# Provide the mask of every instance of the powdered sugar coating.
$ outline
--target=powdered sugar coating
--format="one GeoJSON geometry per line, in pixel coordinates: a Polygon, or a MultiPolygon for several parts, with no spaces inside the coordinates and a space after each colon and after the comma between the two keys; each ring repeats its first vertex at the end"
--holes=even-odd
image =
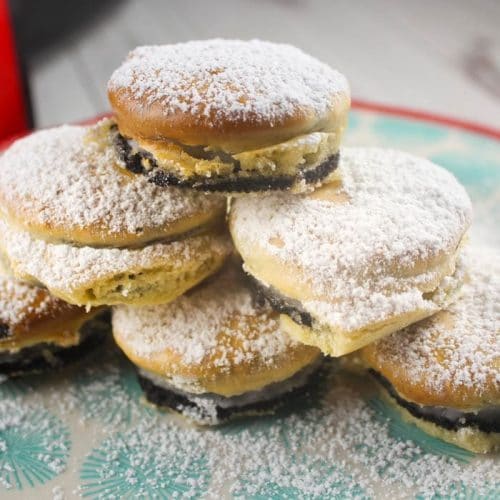
{"type": "Polygon", "coordinates": [[[254,198],[236,199],[232,205],[231,228],[237,246],[244,258],[247,250],[250,259],[255,245],[284,264],[290,263],[301,271],[313,294],[303,301],[305,309],[322,322],[345,331],[352,331],[390,316],[420,309],[431,309],[437,306],[425,299],[422,292],[434,282],[436,287],[443,278],[442,257],[452,258],[471,220],[471,203],[464,189],[450,173],[426,160],[402,152],[372,148],[346,148],[341,151],[339,173],[343,184],[327,193],[330,198],[333,190],[336,200],[324,199],[321,189],[308,196],[292,196],[280,193],[254,198]],[[415,264],[424,261],[424,266],[416,271],[415,264]]]}
{"type": "Polygon", "coordinates": [[[63,302],[51,296],[47,291],[42,288],[21,282],[13,278],[0,274],[0,323],[13,327],[22,323],[31,316],[41,316],[55,313],[59,304],[61,310],[68,306],[63,302]]]}
{"type": "Polygon", "coordinates": [[[28,232],[13,229],[0,219],[0,233],[3,249],[17,274],[32,276],[51,290],[64,290],[68,295],[83,287],[90,287],[102,280],[124,273],[133,273],[170,265],[180,268],[192,260],[212,254],[226,256],[230,251],[230,244],[225,235],[200,235],[168,243],[159,242],[148,245],[143,248],[132,249],[80,247],[66,244],[54,244],[33,238],[28,232]]]}
{"type": "Polygon", "coordinates": [[[67,229],[69,240],[72,228],[87,228],[94,226],[104,234],[126,232],[139,235],[145,228],[161,228],[184,218],[217,208],[222,210],[226,201],[220,196],[198,194],[194,191],[157,187],[142,176],[128,175],[123,168],[119,168],[120,161],[115,150],[107,141],[106,130],[111,125],[108,119],[92,127],[64,126],[37,132],[13,144],[0,158],[0,195],[16,218],[17,210],[28,213],[32,223],[49,226],[61,226],[67,229]]]}
{"type": "Polygon", "coordinates": [[[113,327],[120,337],[121,341],[134,351],[137,356],[147,358],[168,349],[181,356],[182,362],[189,365],[202,365],[210,357],[217,368],[224,370],[240,363],[247,363],[255,360],[261,364],[272,364],[275,359],[297,344],[281,331],[279,327],[278,315],[272,312],[268,306],[256,304],[249,288],[245,285],[241,271],[232,266],[227,266],[220,274],[212,278],[208,283],[168,304],[140,308],[120,306],[114,308],[113,317],[113,327]]]}
{"type": "Polygon", "coordinates": [[[336,95],[349,95],[349,87],[343,75],[293,46],[254,40],[249,41],[213,39],[168,45],[139,47],[132,51],[126,60],[112,75],[108,85],[109,90],[125,89],[136,100],[145,99],[148,104],[161,103],[163,113],[167,115],[178,113],[215,118],[213,126],[217,126],[217,119],[243,121],[280,123],[282,119],[300,112],[323,114],[332,106],[336,95]]]}
{"type": "Polygon", "coordinates": [[[435,392],[467,388],[480,396],[487,390],[496,395],[497,403],[500,398],[500,258],[497,250],[479,247],[469,249],[467,259],[470,281],[464,285],[461,297],[444,311],[428,319],[413,325],[378,342],[373,352],[379,366],[384,366],[388,363],[403,367],[408,380],[418,381],[429,391],[435,392]]]}

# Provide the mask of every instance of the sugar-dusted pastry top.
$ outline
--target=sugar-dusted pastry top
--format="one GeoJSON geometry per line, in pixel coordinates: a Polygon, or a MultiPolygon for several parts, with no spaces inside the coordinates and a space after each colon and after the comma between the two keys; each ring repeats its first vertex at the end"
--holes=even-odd
{"type": "MultiPolygon", "coordinates": [[[[161,273],[189,271],[193,272],[199,262],[212,261],[221,261],[233,250],[226,232],[213,232],[189,237],[179,241],[153,243],[142,248],[98,248],[50,243],[32,237],[28,232],[11,228],[4,221],[0,220],[0,247],[5,254],[16,276],[26,279],[31,279],[44,284],[53,294],[71,302],[85,305],[94,303],[91,296],[86,300],[76,300],[76,297],[83,297],[95,288],[118,286],[126,276],[132,276],[132,280],[127,284],[132,288],[143,285],[145,294],[151,292],[150,287],[163,285],[152,281],[147,288],[146,283],[149,275],[161,273]],[[146,280],[141,285],[139,279],[146,280]]],[[[127,289],[115,291],[127,299],[127,289]]]]}
{"type": "Polygon", "coordinates": [[[368,365],[386,377],[403,397],[423,405],[434,405],[468,409],[500,404],[500,261],[498,250],[478,247],[468,249],[466,259],[468,267],[469,281],[464,285],[460,299],[443,311],[425,320],[404,329],[363,349],[362,355],[368,365]]]}
{"type": "Polygon", "coordinates": [[[219,381],[221,377],[229,377],[223,385],[254,384],[259,385],[264,377],[270,383],[288,377],[318,357],[319,350],[298,344],[280,330],[278,315],[267,306],[256,303],[240,268],[233,262],[227,264],[221,272],[169,304],[139,307],[115,306],[113,313],[113,331],[118,344],[138,366],[169,379],[180,376],[189,378],[199,383],[219,381]],[[243,382],[247,377],[250,382],[243,382]]]}
{"type": "Polygon", "coordinates": [[[39,319],[45,317],[52,317],[65,310],[74,307],[67,304],[62,301],[51,296],[46,289],[21,282],[11,277],[0,275],[0,322],[4,327],[9,327],[13,330],[19,325],[25,323],[31,319],[39,319]]]}
{"type": "Polygon", "coordinates": [[[395,315],[426,308],[426,294],[436,291],[446,277],[453,274],[457,249],[471,221],[471,203],[464,189],[450,173],[426,160],[403,152],[373,148],[343,148],[338,173],[341,180],[327,185],[304,197],[280,193],[233,200],[229,224],[233,238],[249,272],[264,283],[273,286],[286,296],[299,300],[306,311],[326,324],[343,331],[352,331],[395,315]]]}
{"type": "Polygon", "coordinates": [[[44,288],[19,281],[5,273],[4,269],[0,269],[0,351],[8,350],[12,351],[41,342],[51,342],[63,345],[70,345],[78,341],[78,328],[86,319],[90,319],[93,314],[87,314],[83,309],[66,303],[54,297],[44,288]]]}
{"type": "Polygon", "coordinates": [[[236,152],[282,142],[296,135],[329,128],[340,116],[342,123],[351,100],[347,80],[343,75],[293,46],[255,40],[247,41],[214,39],[167,45],[139,47],[132,51],[124,62],[112,75],[108,85],[108,94],[122,131],[130,135],[154,140],[173,139],[188,144],[208,144],[236,152]]]}
{"type": "Polygon", "coordinates": [[[105,120],[92,127],[64,126],[37,132],[14,143],[0,158],[0,204],[11,224],[28,229],[38,237],[52,241],[59,240],[95,245],[125,246],[139,244],[185,232],[223,216],[225,209],[225,199],[219,196],[202,194],[177,188],[161,189],[142,177],[129,174],[122,168],[114,147],[110,143],[109,129],[112,124],[110,120],[105,120]]]}
{"type": "Polygon", "coordinates": [[[181,358],[181,362],[190,365],[213,363],[216,367],[226,368],[239,363],[256,360],[260,363],[269,364],[298,344],[280,331],[278,315],[266,305],[257,304],[249,288],[245,283],[243,273],[236,269],[236,265],[229,264],[218,274],[205,283],[168,304],[137,308],[124,306],[115,306],[113,318],[114,327],[120,332],[120,336],[137,355],[146,358],[150,358],[166,350],[172,351],[181,358]]]}

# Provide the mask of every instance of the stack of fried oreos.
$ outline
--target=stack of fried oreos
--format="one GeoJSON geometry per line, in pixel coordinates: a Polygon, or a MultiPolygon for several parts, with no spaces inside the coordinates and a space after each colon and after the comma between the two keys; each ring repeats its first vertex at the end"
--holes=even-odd
{"type": "Polygon", "coordinates": [[[0,159],[0,245],[7,269],[0,300],[2,369],[9,374],[78,354],[98,330],[91,325],[104,306],[113,306],[112,323],[114,340],[136,367],[147,400],[157,406],[171,408],[201,424],[217,424],[235,417],[272,411],[287,398],[310,388],[325,356],[350,358],[373,375],[386,397],[408,418],[428,432],[472,450],[486,452],[500,446],[499,319],[499,255],[485,248],[462,252],[471,217],[471,203],[465,191],[452,175],[429,161],[399,151],[370,148],[340,148],[350,106],[349,86],[343,75],[292,46],[258,41],[211,40],[135,49],[112,76],[107,89],[114,116],[89,127],[62,127],[36,133],[15,143],[0,159]]]}

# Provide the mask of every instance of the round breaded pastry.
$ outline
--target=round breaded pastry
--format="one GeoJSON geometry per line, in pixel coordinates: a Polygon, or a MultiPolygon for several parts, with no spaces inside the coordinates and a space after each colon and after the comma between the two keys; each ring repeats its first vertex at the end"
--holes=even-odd
{"type": "Polygon", "coordinates": [[[50,243],[33,237],[26,231],[14,229],[0,219],[0,251],[5,255],[14,274],[20,279],[45,285],[53,295],[72,304],[89,307],[119,304],[151,304],[169,302],[219,269],[232,250],[229,237],[224,229],[192,236],[179,241],[151,243],[142,248],[98,248],[50,243]]]}
{"type": "Polygon", "coordinates": [[[289,189],[302,191],[315,186],[333,175],[338,163],[338,149],[346,125],[350,102],[350,92],[346,77],[295,47],[256,40],[247,41],[214,39],[169,45],[137,47],[113,74],[108,84],[108,94],[119,128],[113,139],[129,171],[146,174],[156,184],[186,186],[201,190],[231,193],[289,189]]]}
{"type": "Polygon", "coordinates": [[[382,386],[387,396],[398,408],[406,418],[430,434],[475,452],[488,452],[500,448],[500,260],[498,249],[480,248],[467,250],[466,260],[469,280],[465,283],[461,297],[446,309],[429,318],[408,327],[364,348],[360,353],[362,359],[382,386]]]}
{"type": "Polygon", "coordinates": [[[165,302],[173,299],[218,269],[232,249],[224,227],[226,200],[219,195],[206,195],[176,188],[161,189],[141,177],[131,175],[118,165],[120,161],[109,143],[111,122],[106,120],[92,127],[77,127],[65,126],[36,133],[15,143],[0,159],[0,205],[1,221],[0,249],[17,279],[45,285],[53,295],[72,304],[88,307],[121,303],[142,304],[165,302]]]}
{"type": "Polygon", "coordinates": [[[338,356],[351,352],[379,338],[436,312],[448,304],[460,286],[461,278],[455,274],[455,264],[462,240],[471,221],[471,203],[464,189],[450,173],[426,160],[401,152],[372,148],[344,148],[340,167],[341,181],[328,184],[308,195],[292,196],[281,193],[235,199],[231,206],[230,229],[237,249],[243,258],[246,271],[254,278],[255,284],[276,310],[282,312],[282,327],[297,340],[318,347],[326,354],[338,356]]]}
{"type": "Polygon", "coordinates": [[[0,375],[14,376],[60,368],[70,362],[78,360],[102,341],[103,329],[99,316],[103,311],[95,310],[87,312],[82,308],[70,305],[50,295],[46,289],[18,281],[0,270],[0,375]]]}
{"type": "Polygon", "coordinates": [[[201,424],[212,425],[240,416],[268,412],[275,409],[284,396],[302,390],[319,365],[321,354],[318,349],[297,343],[280,330],[278,315],[265,304],[257,303],[247,284],[239,263],[230,262],[215,276],[170,304],[142,307],[117,306],[113,310],[113,334],[118,345],[138,368],[140,381],[147,399],[157,406],[171,408],[201,424]]]}
{"type": "Polygon", "coordinates": [[[0,210],[10,225],[30,232],[34,237],[54,243],[68,243],[101,247],[122,247],[141,246],[157,240],[173,240],[199,230],[224,218],[226,206],[225,197],[214,195],[207,196],[188,190],[159,188],[142,177],[129,174],[124,168],[111,142],[110,131],[114,126],[113,121],[105,120],[92,127],[65,126],[37,132],[14,143],[0,158],[0,210]]]}

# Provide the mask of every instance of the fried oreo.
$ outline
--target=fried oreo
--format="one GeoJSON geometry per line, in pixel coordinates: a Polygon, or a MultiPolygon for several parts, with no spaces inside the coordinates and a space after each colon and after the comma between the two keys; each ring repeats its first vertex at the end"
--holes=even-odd
{"type": "Polygon", "coordinates": [[[256,300],[237,264],[230,262],[223,270],[205,283],[169,304],[137,308],[118,306],[113,309],[113,335],[118,345],[138,368],[141,383],[147,399],[154,404],[176,410],[200,424],[213,425],[224,422],[234,417],[271,411],[278,406],[281,398],[305,386],[318,367],[321,359],[320,350],[294,342],[280,330],[278,316],[272,309],[256,300]]]}
{"type": "Polygon", "coordinates": [[[120,133],[115,136],[115,145],[127,169],[131,172],[144,175],[159,186],[180,186],[208,192],[241,193],[283,190],[298,192],[310,190],[334,176],[338,161],[338,148],[346,126],[350,102],[350,93],[347,81],[343,75],[292,46],[261,41],[219,40],[205,40],[172,45],[137,47],[112,75],[108,84],[108,95],[120,133]]]}
{"type": "Polygon", "coordinates": [[[364,348],[360,353],[361,358],[378,382],[388,399],[402,412],[403,416],[428,433],[472,451],[484,453],[500,449],[500,310],[498,306],[500,299],[500,260],[496,251],[488,248],[471,248],[465,258],[469,279],[463,288],[462,295],[456,302],[434,316],[408,327],[364,348]]]}
{"type": "Polygon", "coordinates": [[[238,197],[231,202],[229,224],[233,241],[244,262],[244,268],[273,308],[281,314],[281,327],[296,340],[320,348],[326,355],[339,356],[352,352],[394,331],[437,312],[453,300],[460,288],[463,277],[456,265],[464,238],[471,221],[471,202],[464,189],[450,173],[428,161],[403,152],[373,148],[342,148],[340,157],[339,180],[325,184],[312,193],[296,196],[286,193],[272,193],[257,197],[238,197]]]}
{"type": "Polygon", "coordinates": [[[175,188],[160,189],[143,177],[130,174],[124,169],[112,143],[110,132],[113,122],[104,120],[91,127],[64,126],[38,132],[14,143],[0,158],[0,247],[17,278],[45,285],[53,295],[73,304],[94,307],[102,305],[163,303],[173,299],[217,270],[232,250],[224,224],[227,203],[224,197],[175,188]]]}
{"type": "Polygon", "coordinates": [[[0,374],[10,377],[56,369],[78,360],[98,345],[106,331],[109,331],[101,310],[85,311],[85,309],[68,304],[50,295],[46,289],[18,281],[2,272],[0,276],[0,322],[1,326],[0,347],[0,374]]]}

